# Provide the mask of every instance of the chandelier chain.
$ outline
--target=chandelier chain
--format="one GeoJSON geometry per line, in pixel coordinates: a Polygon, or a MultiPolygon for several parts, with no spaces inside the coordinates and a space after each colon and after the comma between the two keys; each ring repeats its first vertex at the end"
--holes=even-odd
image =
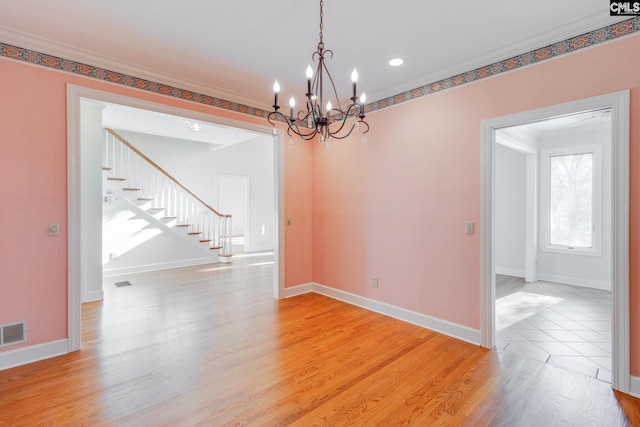
{"type": "Polygon", "coordinates": [[[320,30],[319,34],[320,44],[324,43],[323,42],[323,15],[324,17],[323,10],[323,0],[320,0],[320,30]]]}

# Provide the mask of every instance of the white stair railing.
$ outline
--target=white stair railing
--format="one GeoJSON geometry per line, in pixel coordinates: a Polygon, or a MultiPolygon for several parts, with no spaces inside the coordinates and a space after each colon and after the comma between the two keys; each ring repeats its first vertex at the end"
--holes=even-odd
{"type": "Polygon", "coordinates": [[[112,129],[106,129],[106,133],[103,156],[103,169],[108,170],[110,180],[121,181],[123,185],[122,191],[135,191],[140,201],[148,201],[151,205],[151,209],[164,210],[166,218],[175,218],[177,228],[186,228],[189,234],[199,236],[200,242],[209,244],[210,248],[218,251],[221,262],[229,262],[232,255],[232,216],[228,214],[222,214],[202,200],[112,129]]]}

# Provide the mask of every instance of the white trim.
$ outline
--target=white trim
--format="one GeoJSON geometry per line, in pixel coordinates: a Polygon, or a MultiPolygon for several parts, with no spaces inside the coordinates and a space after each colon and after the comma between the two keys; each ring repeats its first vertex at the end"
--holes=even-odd
{"type": "MultiPolygon", "coordinates": [[[[372,93],[371,101],[383,99],[435,82],[468,72],[487,65],[496,63],[505,59],[521,55],[549,45],[571,39],[576,36],[596,30],[626,20],[630,16],[612,17],[606,13],[598,12],[582,19],[564,23],[559,27],[523,40],[513,41],[507,41],[505,45],[499,47],[487,54],[473,57],[466,61],[458,62],[453,67],[441,68],[436,71],[385,89],[377,93],[372,93]]],[[[531,64],[498,74],[499,75],[535,65],[540,62],[535,62],[531,64]]],[[[593,48],[600,45],[596,44],[588,48],[593,48]]],[[[458,87],[452,85],[452,89],[458,87]]]]}
{"type": "Polygon", "coordinates": [[[422,327],[476,345],[480,345],[481,339],[480,331],[440,319],[388,304],[316,283],[308,283],[285,288],[284,296],[288,298],[310,293],[315,293],[353,305],[422,327]]]}
{"type": "Polygon", "coordinates": [[[629,265],[629,116],[630,94],[628,90],[609,96],[613,103],[612,126],[612,181],[611,185],[612,205],[612,306],[612,310],[615,314],[613,319],[613,364],[612,379],[614,388],[623,392],[627,393],[630,386],[630,348],[629,265]]]}
{"type": "Polygon", "coordinates": [[[266,102],[248,98],[244,95],[215,86],[159,72],[160,71],[137,66],[73,47],[5,28],[0,26],[0,39],[5,43],[47,54],[105,69],[115,71],[142,79],[204,94],[226,100],[236,102],[269,110],[271,108],[266,102]]]}
{"type": "Polygon", "coordinates": [[[283,297],[286,298],[294,297],[308,293],[314,292],[314,283],[308,283],[285,288],[283,293],[283,297]]]}
{"type": "Polygon", "coordinates": [[[84,293],[83,303],[84,302],[89,302],[100,301],[104,299],[104,291],[102,290],[97,290],[93,291],[88,291],[84,293]]]}
{"type": "Polygon", "coordinates": [[[574,113],[607,108],[612,108],[612,200],[612,336],[613,347],[612,360],[612,387],[627,394],[630,386],[629,287],[628,221],[629,206],[629,90],[619,92],[608,94],[482,121],[481,126],[481,321],[482,344],[484,347],[493,348],[495,341],[495,255],[493,251],[492,216],[493,206],[492,182],[494,177],[494,149],[495,131],[501,128],[574,113]]]}
{"type": "Polygon", "coordinates": [[[630,378],[630,387],[629,394],[634,397],[639,398],[640,398],[640,377],[632,376],[630,378]]]}
{"type": "Polygon", "coordinates": [[[65,354],[73,350],[69,348],[69,343],[67,339],[63,339],[46,343],[21,348],[0,353],[0,371],[50,358],[65,354]]]}
{"type": "Polygon", "coordinates": [[[285,263],[284,259],[285,249],[285,219],[284,215],[285,211],[285,168],[284,131],[277,128],[274,136],[274,163],[276,166],[274,169],[274,179],[275,183],[274,188],[275,193],[274,198],[275,202],[274,207],[275,230],[277,238],[277,245],[274,251],[274,261],[276,268],[274,269],[275,281],[277,285],[274,290],[274,298],[279,299],[284,298],[285,282],[285,263]]]}
{"type": "Polygon", "coordinates": [[[597,281],[580,278],[550,274],[542,273],[537,273],[537,280],[542,281],[566,284],[571,285],[603,290],[611,291],[611,283],[607,282],[597,281]]]}
{"type": "Polygon", "coordinates": [[[544,252],[550,252],[581,256],[602,256],[603,229],[602,224],[603,209],[602,204],[603,153],[602,146],[594,144],[565,147],[559,147],[540,150],[540,209],[542,213],[540,217],[540,250],[544,252]],[[565,155],[578,155],[580,154],[592,154],[592,160],[592,236],[591,247],[577,247],[573,249],[550,243],[550,180],[550,157],[565,155]]]}
{"type": "Polygon", "coordinates": [[[209,264],[215,263],[216,261],[210,257],[198,258],[185,260],[139,265],[127,267],[115,268],[108,269],[104,268],[103,271],[103,276],[106,277],[116,276],[124,274],[130,274],[178,268],[209,264]]]}
{"type": "Polygon", "coordinates": [[[79,350],[81,346],[82,297],[81,250],[81,195],[80,116],[80,100],[83,89],[76,86],[67,85],[67,189],[68,211],[67,217],[68,243],[68,287],[67,291],[68,307],[67,335],[69,351],[79,350]]]}
{"type": "Polygon", "coordinates": [[[400,320],[456,338],[476,345],[480,345],[481,339],[480,331],[440,319],[385,303],[319,284],[315,283],[312,285],[313,292],[385,315],[400,320]]]}
{"type": "Polygon", "coordinates": [[[524,270],[512,269],[508,268],[496,267],[496,274],[505,275],[522,278],[525,278],[525,272],[524,270]]]}

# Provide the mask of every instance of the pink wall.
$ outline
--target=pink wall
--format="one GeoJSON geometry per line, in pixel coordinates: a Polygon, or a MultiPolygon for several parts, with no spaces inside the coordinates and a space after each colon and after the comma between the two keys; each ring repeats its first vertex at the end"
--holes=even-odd
{"type": "MultiPolygon", "coordinates": [[[[640,234],[638,183],[640,178],[640,106],[640,56],[633,54],[640,46],[640,34],[369,114],[371,129],[366,147],[360,144],[358,135],[348,141],[335,141],[328,150],[318,144],[298,143],[285,150],[285,215],[292,217],[292,226],[285,226],[285,285],[291,286],[312,281],[474,328],[480,328],[480,254],[479,227],[473,236],[464,235],[464,221],[480,221],[480,121],[489,118],[625,89],[631,89],[631,210],[630,239],[632,375],[640,375],[639,256],[638,245],[640,234]],[[368,286],[372,275],[381,277],[378,290],[368,286]]],[[[66,152],[66,83],[70,83],[249,122],[264,123],[261,119],[4,59],[0,59],[0,298],[0,323],[27,320],[29,324],[29,346],[65,338],[67,325],[66,152]],[[61,222],[61,237],[47,238],[47,222],[61,222]]]]}
{"type": "MultiPolygon", "coordinates": [[[[29,343],[2,348],[0,352],[62,339],[67,337],[67,175],[66,84],[74,84],[243,121],[264,124],[261,119],[149,93],[6,59],[0,59],[0,173],[0,324],[27,320],[29,343]],[[61,237],[47,237],[48,222],[58,222],[61,226],[61,237]]],[[[287,285],[311,282],[311,216],[310,212],[311,164],[311,151],[309,147],[285,152],[285,187],[286,213],[297,219],[295,228],[286,229],[285,278],[287,285]]]]}
{"type": "Polygon", "coordinates": [[[313,145],[308,143],[294,142],[293,146],[289,145],[288,135],[285,139],[285,206],[284,213],[285,217],[291,216],[291,225],[285,225],[285,287],[289,287],[312,282],[312,257],[313,253],[312,222],[312,149],[313,145]]]}
{"type": "Polygon", "coordinates": [[[473,328],[480,328],[480,128],[482,120],[631,88],[630,284],[631,299],[632,375],[640,374],[639,260],[640,223],[639,219],[640,141],[640,54],[640,36],[636,35],[616,42],[592,48],[375,112],[368,116],[371,129],[366,147],[360,144],[357,136],[346,142],[334,142],[329,150],[316,146],[313,165],[313,237],[314,241],[313,278],[315,282],[473,328]],[[470,236],[465,234],[464,221],[476,222],[476,235],[470,236]],[[379,276],[379,289],[370,287],[371,276],[379,276]]]}

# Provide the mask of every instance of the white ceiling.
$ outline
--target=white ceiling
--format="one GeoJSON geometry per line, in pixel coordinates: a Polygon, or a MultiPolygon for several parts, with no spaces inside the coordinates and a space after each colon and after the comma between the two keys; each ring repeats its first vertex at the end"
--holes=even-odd
{"type": "Polygon", "coordinates": [[[90,101],[99,104],[102,108],[102,126],[107,128],[154,135],[191,141],[204,142],[212,144],[210,150],[224,148],[232,145],[257,139],[269,139],[265,135],[246,130],[173,115],[105,102],[90,101]]]}
{"type": "Polygon", "coordinates": [[[575,133],[593,132],[611,129],[612,123],[612,111],[610,107],[602,110],[593,110],[546,119],[538,121],[499,129],[499,135],[509,141],[532,142],[551,135],[563,135],[575,133]]]}
{"type": "MultiPolygon", "coordinates": [[[[294,95],[301,99],[306,88],[304,73],[318,42],[319,22],[319,0],[170,1],[146,0],[19,0],[0,0],[0,40],[5,42],[137,76],[260,108],[271,108],[273,82],[277,77],[282,87],[282,100],[294,95]]],[[[328,65],[342,98],[350,97],[350,72],[356,66],[360,75],[359,88],[367,92],[368,101],[374,101],[596,29],[621,20],[609,16],[608,4],[600,0],[541,0],[522,2],[479,0],[460,3],[413,0],[380,1],[362,0],[327,0],[324,9],[324,39],[326,47],[335,51],[328,65]],[[393,57],[402,57],[406,64],[398,69],[386,64],[393,57]]]]}

